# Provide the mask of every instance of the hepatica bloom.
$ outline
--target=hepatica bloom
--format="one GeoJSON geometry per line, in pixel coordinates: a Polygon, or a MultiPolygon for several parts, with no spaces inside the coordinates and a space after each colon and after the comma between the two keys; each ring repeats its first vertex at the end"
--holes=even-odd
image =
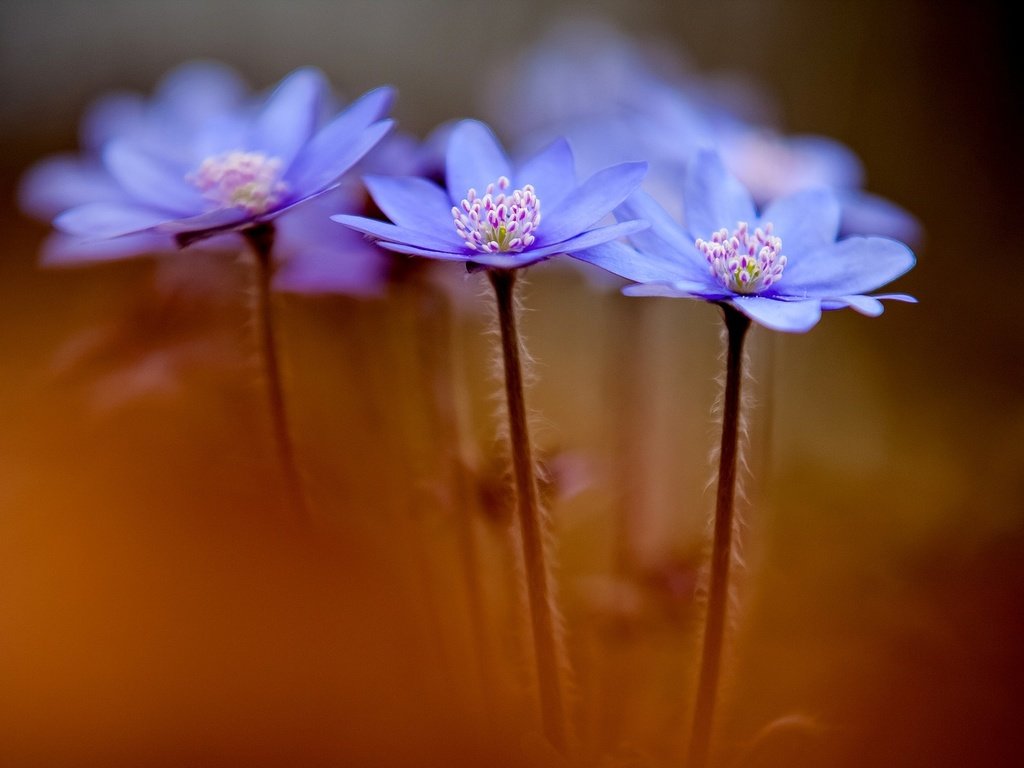
{"type": "Polygon", "coordinates": [[[368,176],[364,180],[375,202],[392,223],[348,215],[335,216],[335,220],[374,238],[383,247],[401,253],[469,263],[476,266],[504,269],[522,268],[555,255],[587,248],[642,229],[647,224],[633,220],[604,226],[600,222],[640,184],[646,169],[646,163],[624,163],[600,171],[581,184],[576,183],[572,151],[564,140],[558,140],[520,165],[514,165],[489,129],[480,122],[469,120],[458,123],[451,131],[446,156],[446,190],[423,178],[368,176]]]}
{"type": "Polygon", "coordinates": [[[332,188],[340,177],[386,134],[393,122],[383,118],[394,94],[386,87],[368,93],[326,123],[322,118],[328,90],[324,77],[315,69],[300,69],[285,79],[259,108],[242,107],[217,113],[198,125],[189,125],[176,136],[153,137],[150,131],[129,131],[115,136],[104,145],[99,156],[114,188],[98,190],[96,199],[68,209],[54,219],[57,229],[85,239],[113,238],[143,232],[174,236],[182,245],[223,232],[243,230],[268,221],[292,207],[332,188]]]}
{"type": "Polygon", "coordinates": [[[613,242],[573,255],[638,283],[623,290],[629,295],[687,297],[728,304],[765,327],[788,332],[805,332],[818,322],[822,311],[849,307],[872,317],[884,311],[880,299],[915,301],[904,294],[866,295],[910,270],[916,261],[910,249],[901,242],[881,237],[852,237],[836,242],[841,209],[833,192],[826,189],[804,190],[775,201],[758,213],[748,190],[726,171],[717,153],[701,152],[694,158],[684,188],[685,228],[666,215],[652,199],[638,192],[622,205],[618,213],[628,218],[642,217],[652,222],[650,230],[631,236],[637,250],[613,242]]]}

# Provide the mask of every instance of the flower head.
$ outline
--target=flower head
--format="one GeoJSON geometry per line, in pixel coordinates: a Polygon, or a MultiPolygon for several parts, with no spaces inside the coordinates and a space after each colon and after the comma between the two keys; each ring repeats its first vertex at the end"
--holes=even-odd
{"type": "MultiPolygon", "coordinates": [[[[237,88],[163,88],[150,107],[129,99],[108,100],[87,132],[89,157],[82,163],[66,165],[63,171],[50,165],[50,181],[62,173],[76,182],[75,194],[53,221],[58,230],[86,241],[147,235],[138,245],[153,245],[152,236],[173,237],[182,245],[225,232],[241,230],[269,220],[291,208],[334,187],[338,179],[389,131],[393,121],[382,119],[394,95],[388,87],[371,91],[329,120],[324,120],[329,88],[321,72],[303,68],[288,76],[262,104],[253,106],[239,98],[237,88]]],[[[194,73],[176,78],[174,82],[202,83],[194,73]]],[[[38,176],[27,195],[40,200],[38,176]]]]}
{"type": "Polygon", "coordinates": [[[558,140],[520,165],[513,165],[489,129],[477,121],[468,120],[458,123],[450,133],[446,158],[446,191],[424,178],[371,176],[364,178],[372,198],[392,223],[348,215],[334,216],[335,220],[376,239],[381,246],[397,252],[505,269],[523,267],[561,253],[570,253],[643,229],[646,224],[632,220],[602,227],[601,220],[639,186],[646,168],[646,163],[626,163],[606,168],[579,185],[575,180],[573,155],[566,141],[558,140]]]}
{"type": "Polygon", "coordinates": [[[611,242],[571,255],[637,282],[623,291],[630,295],[688,297],[729,304],[762,325],[779,331],[804,332],[819,322],[821,311],[849,307],[872,317],[882,313],[881,299],[915,301],[902,293],[876,296],[864,295],[907,272],[916,263],[912,251],[901,242],[881,237],[853,237],[838,241],[840,206],[834,194],[827,189],[803,190],[773,202],[759,214],[747,189],[727,172],[717,153],[705,151],[694,157],[684,188],[686,227],[675,222],[648,195],[635,192],[616,213],[628,219],[641,217],[651,222],[651,229],[630,236],[637,249],[611,242]]]}

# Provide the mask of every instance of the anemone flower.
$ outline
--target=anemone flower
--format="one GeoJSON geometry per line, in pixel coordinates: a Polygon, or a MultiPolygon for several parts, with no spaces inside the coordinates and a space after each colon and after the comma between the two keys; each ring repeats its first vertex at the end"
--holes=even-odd
{"type": "Polygon", "coordinates": [[[59,210],[53,224],[65,236],[48,255],[58,260],[89,260],[119,258],[162,250],[172,243],[182,246],[238,232],[254,252],[257,278],[256,311],[271,421],[290,506],[299,517],[308,516],[287,419],[269,294],[275,270],[275,218],[339,186],[339,178],[384,137],[393,122],[382,118],[393,98],[392,88],[382,88],[369,92],[332,118],[329,114],[329,88],[321,72],[307,67],[291,74],[258,106],[244,99],[239,79],[219,65],[189,64],[167,79],[151,102],[128,96],[109,97],[89,114],[83,157],[52,160],[27,177],[22,193],[23,205],[31,211],[59,210]]]}
{"type": "Polygon", "coordinates": [[[703,151],[692,162],[684,190],[686,227],[677,224],[647,196],[637,193],[618,212],[628,219],[639,215],[651,221],[651,228],[632,237],[636,250],[621,243],[608,243],[574,256],[637,282],[623,290],[629,295],[697,298],[722,307],[727,331],[726,376],[709,590],[699,678],[687,766],[704,768],[708,758],[724,637],[736,478],[741,375],[744,338],[752,320],[772,330],[806,332],[819,321],[822,311],[850,307],[871,317],[882,313],[881,298],[915,301],[904,294],[867,295],[913,268],[915,257],[905,244],[882,237],[852,237],[836,242],[841,208],[829,190],[805,190],[777,200],[759,214],[748,190],[726,171],[718,155],[703,151]]]}
{"type": "Polygon", "coordinates": [[[510,441],[543,729],[550,742],[564,751],[568,738],[561,677],[563,664],[556,635],[552,595],[543,547],[542,521],[533,456],[528,431],[514,290],[518,270],[551,257],[607,242],[642,229],[647,224],[633,220],[605,226],[601,221],[641,183],[646,163],[627,163],[600,170],[581,184],[576,183],[572,151],[564,140],[557,140],[522,164],[514,165],[490,130],[480,122],[469,120],[456,124],[449,133],[445,164],[447,190],[424,178],[368,176],[364,180],[372,197],[391,223],[343,214],[333,219],[375,239],[383,247],[405,254],[466,263],[471,270],[486,269],[495,292],[502,348],[510,441]]]}

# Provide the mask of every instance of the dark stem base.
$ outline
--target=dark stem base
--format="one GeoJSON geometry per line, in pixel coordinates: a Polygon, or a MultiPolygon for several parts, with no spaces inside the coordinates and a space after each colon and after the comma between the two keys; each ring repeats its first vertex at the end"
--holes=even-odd
{"type": "Polygon", "coordinates": [[[728,599],[728,583],[732,554],[732,539],[738,446],[740,391],[744,340],[750,325],[750,319],[726,303],[722,305],[727,332],[727,366],[712,552],[710,582],[698,685],[689,750],[686,768],[703,768],[707,765],[721,664],[728,599]]]}
{"type": "Polygon", "coordinates": [[[256,317],[273,434],[288,505],[292,513],[301,524],[309,521],[309,514],[296,461],[287,415],[274,327],[271,294],[271,284],[273,276],[272,252],[275,234],[273,224],[265,223],[241,231],[256,257],[257,278],[256,317]]]}

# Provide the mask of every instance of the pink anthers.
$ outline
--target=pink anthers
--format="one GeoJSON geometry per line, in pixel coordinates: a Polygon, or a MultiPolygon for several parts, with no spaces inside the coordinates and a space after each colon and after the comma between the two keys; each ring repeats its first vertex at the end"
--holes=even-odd
{"type": "Polygon", "coordinates": [[[503,176],[496,182],[488,184],[483,197],[478,197],[475,189],[471,188],[461,204],[451,209],[456,229],[468,247],[475,251],[486,253],[509,252],[520,252],[534,243],[535,239],[534,233],[541,221],[540,203],[531,184],[506,194],[511,182],[503,176]]]}
{"type": "Polygon", "coordinates": [[[724,287],[733,292],[743,294],[757,294],[767,289],[781,278],[787,260],[786,256],[781,254],[782,239],[772,234],[772,223],[766,223],[763,229],[758,227],[751,234],[747,222],[738,222],[736,230],[732,233],[724,228],[714,233],[709,242],[699,238],[695,241],[696,248],[706,257],[711,273],[724,287]]]}
{"type": "Polygon", "coordinates": [[[288,186],[280,180],[282,163],[280,159],[257,152],[232,151],[204,159],[197,170],[185,177],[203,192],[204,197],[220,208],[241,208],[249,214],[262,214],[277,205],[288,191],[288,186]]]}

